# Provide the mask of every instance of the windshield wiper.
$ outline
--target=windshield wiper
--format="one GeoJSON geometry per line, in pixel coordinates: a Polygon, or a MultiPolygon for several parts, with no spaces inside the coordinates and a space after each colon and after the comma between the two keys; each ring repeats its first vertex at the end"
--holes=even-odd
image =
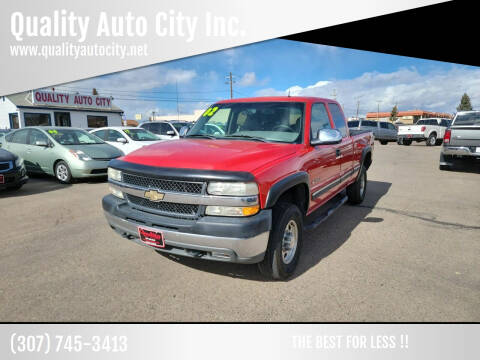
{"type": "Polygon", "coordinates": [[[189,137],[195,137],[211,139],[217,139],[217,137],[209,135],[201,134],[192,134],[190,135],[184,136],[188,138],[189,137]]]}
{"type": "Polygon", "coordinates": [[[255,141],[268,142],[268,140],[264,139],[264,138],[247,135],[227,135],[222,138],[240,138],[247,139],[255,141]]]}

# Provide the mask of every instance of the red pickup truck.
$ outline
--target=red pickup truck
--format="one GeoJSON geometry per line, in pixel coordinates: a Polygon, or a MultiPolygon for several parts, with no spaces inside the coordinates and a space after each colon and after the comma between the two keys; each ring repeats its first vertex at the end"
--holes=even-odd
{"type": "Polygon", "coordinates": [[[298,262],[302,246],[304,229],[317,226],[346,201],[355,204],[362,203],[367,187],[367,171],[372,161],[373,137],[371,132],[351,134],[340,105],[333,100],[311,97],[260,97],[220,101],[208,108],[183,138],[147,146],[109,163],[109,185],[111,193],[103,198],[103,208],[110,227],[124,237],[162,252],[205,259],[241,263],[258,263],[261,272],[275,279],[285,279],[292,275],[298,262]]]}

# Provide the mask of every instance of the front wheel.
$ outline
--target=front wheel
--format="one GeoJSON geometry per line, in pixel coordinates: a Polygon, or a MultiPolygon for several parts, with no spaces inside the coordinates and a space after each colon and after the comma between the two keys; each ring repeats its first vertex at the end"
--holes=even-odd
{"type": "Polygon", "coordinates": [[[360,174],[355,182],[347,187],[347,191],[348,201],[352,204],[360,204],[364,199],[366,193],[367,185],[367,174],[366,169],[363,165],[360,170],[360,174]]]}
{"type": "Polygon", "coordinates": [[[72,177],[71,172],[67,164],[63,161],[60,161],[56,164],[55,169],[55,175],[57,179],[58,180],[62,183],[68,184],[72,182],[72,177]]]}
{"type": "Polygon", "coordinates": [[[294,272],[298,262],[303,241],[303,216],[299,209],[296,205],[289,203],[278,203],[273,210],[272,229],[264,259],[258,265],[260,272],[267,277],[277,280],[285,280],[291,276],[294,272]]]}

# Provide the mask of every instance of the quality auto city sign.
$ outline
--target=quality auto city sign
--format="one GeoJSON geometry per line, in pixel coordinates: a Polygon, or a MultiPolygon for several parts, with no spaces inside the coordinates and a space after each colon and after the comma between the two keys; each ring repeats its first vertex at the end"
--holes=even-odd
{"type": "Polygon", "coordinates": [[[99,108],[103,108],[107,109],[112,107],[111,98],[93,95],[87,95],[67,93],[62,93],[54,91],[49,91],[37,90],[32,92],[33,103],[37,105],[70,106],[78,107],[99,108]]]}

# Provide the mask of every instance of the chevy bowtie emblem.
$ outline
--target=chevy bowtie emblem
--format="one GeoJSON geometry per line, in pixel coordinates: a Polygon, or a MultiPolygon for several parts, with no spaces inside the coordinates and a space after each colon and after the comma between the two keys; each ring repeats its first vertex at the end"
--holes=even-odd
{"type": "Polygon", "coordinates": [[[161,193],[155,190],[147,190],[149,191],[145,191],[144,196],[147,200],[148,199],[153,202],[157,202],[162,201],[165,195],[164,193],[161,193]]]}

